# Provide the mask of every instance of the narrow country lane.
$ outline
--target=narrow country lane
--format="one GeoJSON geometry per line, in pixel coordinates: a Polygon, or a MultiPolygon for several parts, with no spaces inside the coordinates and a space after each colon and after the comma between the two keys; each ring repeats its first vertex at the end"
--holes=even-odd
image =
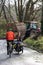
{"type": "Polygon", "coordinates": [[[7,53],[6,50],[6,40],[0,40],[0,65],[43,65],[43,54],[39,53],[36,51],[29,48],[25,48],[24,46],[24,53],[22,55],[21,52],[18,56],[15,51],[14,53],[13,53],[11,58],[8,57],[6,53],[7,53]]]}

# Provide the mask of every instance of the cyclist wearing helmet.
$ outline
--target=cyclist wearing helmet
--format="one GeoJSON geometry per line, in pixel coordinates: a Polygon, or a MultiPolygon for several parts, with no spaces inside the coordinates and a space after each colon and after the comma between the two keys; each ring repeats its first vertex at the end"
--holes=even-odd
{"type": "Polygon", "coordinates": [[[15,33],[11,30],[7,30],[6,34],[7,46],[7,56],[9,54],[8,49],[9,51],[9,41],[12,42],[12,46],[13,44],[13,42],[15,38],[15,33]]]}

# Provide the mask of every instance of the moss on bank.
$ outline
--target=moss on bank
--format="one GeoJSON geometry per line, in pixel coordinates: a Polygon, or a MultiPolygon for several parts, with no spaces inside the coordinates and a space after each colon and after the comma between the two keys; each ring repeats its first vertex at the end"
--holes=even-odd
{"type": "Polygon", "coordinates": [[[26,46],[36,50],[40,52],[43,52],[43,37],[42,36],[40,37],[36,40],[35,40],[28,38],[25,40],[23,41],[28,45],[26,46]]]}

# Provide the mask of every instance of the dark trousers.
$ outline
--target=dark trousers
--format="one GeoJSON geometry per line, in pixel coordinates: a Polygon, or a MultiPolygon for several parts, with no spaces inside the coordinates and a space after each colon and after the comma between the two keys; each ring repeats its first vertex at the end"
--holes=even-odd
{"type": "Polygon", "coordinates": [[[13,40],[7,40],[7,53],[9,49],[9,42],[11,42],[13,46],[13,40]]]}

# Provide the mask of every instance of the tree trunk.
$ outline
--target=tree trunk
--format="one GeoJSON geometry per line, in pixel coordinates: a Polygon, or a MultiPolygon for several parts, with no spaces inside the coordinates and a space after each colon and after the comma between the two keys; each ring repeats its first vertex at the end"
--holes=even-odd
{"type": "Polygon", "coordinates": [[[43,0],[42,1],[42,12],[41,23],[41,30],[43,36],[43,0]]]}

